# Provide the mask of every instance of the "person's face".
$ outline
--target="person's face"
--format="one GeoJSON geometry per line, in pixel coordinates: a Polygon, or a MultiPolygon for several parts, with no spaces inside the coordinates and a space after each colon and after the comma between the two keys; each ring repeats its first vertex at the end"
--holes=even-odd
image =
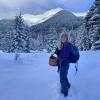
{"type": "Polygon", "coordinates": [[[66,41],[67,43],[67,38],[64,36],[61,37],[61,42],[65,43],[66,41]]]}

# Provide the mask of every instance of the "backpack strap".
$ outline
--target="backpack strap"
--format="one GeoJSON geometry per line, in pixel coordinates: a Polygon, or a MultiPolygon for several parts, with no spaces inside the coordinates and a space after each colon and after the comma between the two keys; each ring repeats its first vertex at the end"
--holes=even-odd
{"type": "Polygon", "coordinates": [[[78,62],[76,63],[75,64],[76,74],[78,70],[78,62]]]}

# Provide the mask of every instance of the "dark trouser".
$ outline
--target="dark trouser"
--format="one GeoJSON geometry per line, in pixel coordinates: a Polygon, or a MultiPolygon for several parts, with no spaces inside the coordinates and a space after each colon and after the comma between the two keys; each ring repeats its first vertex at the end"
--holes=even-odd
{"type": "Polygon", "coordinates": [[[69,83],[67,76],[68,74],[69,64],[68,60],[64,59],[59,59],[59,71],[60,77],[61,89],[61,93],[65,94],[63,95],[68,95],[68,88],[70,84],[69,83]]]}

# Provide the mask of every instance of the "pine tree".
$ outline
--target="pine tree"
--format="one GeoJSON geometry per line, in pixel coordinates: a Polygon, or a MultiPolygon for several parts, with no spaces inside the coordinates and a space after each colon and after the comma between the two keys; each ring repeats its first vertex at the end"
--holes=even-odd
{"type": "Polygon", "coordinates": [[[100,49],[100,0],[95,0],[95,1],[91,8],[90,9],[90,10],[87,15],[86,20],[86,28],[88,32],[90,40],[91,40],[91,49],[96,50],[100,49]]]}
{"type": "Polygon", "coordinates": [[[57,30],[53,27],[50,27],[49,29],[49,33],[50,34],[46,35],[45,39],[46,37],[46,47],[48,52],[52,52],[51,51],[56,49],[57,46],[58,34],[56,31],[57,30]]]}
{"type": "Polygon", "coordinates": [[[9,52],[12,46],[13,40],[13,30],[12,26],[9,26],[9,29],[8,27],[4,28],[1,29],[0,40],[0,46],[3,51],[8,52],[9,52]]]}
{"type": "Polygon", "coordinates": [[[83,50],[87,51],[85,50],[90,50],[91,46],[89,35],[85,27],[85,21],[76,32],[76,45],[77,45],[79,49],[83,51],[83,50]]]}
{"type": "Polygon", "coordinates": [[[82,33],[81,38],[81,44],[80,44],[84,51],[90,50],[90,45],[91,47],[89,36],[87,31],[85,29],[82,33]]]}
{"type": "Polygon", "coordinates": [[[11,52],[16,52],[20,53],[24,51],[25,43],[25,38],[26,40],[25,36],[26,37],[24,33],[24,24],[21,13],[17,16],[16,15],[14,27],[13,40],[13,46],[12,44],[11,52]]]}
{"type": "Polygon", "coordinates": [[[29,27],[25,26],[24,33],[26,35],[25,42],[26,42],[25,47],[25,52],[28,53],[29,53],[31,49],[31,45],[30,42],[32,41],[30,41],[32,37],[31,38],[31,33],[29,27]]]}
{"type": "Polygon", "coordinates": [[[27,37],[25,33],[24,34],[25,30],[24,31],[25,28],[24,21],[23,21],[21,13],[19,15],[15,17],[14,31],[13,38],[13,42],[11,50],[11,52],[15,52],[16,54],[15,59],[17,60],[19,57],[19,53],[25,52],[26,48],[26,37],[27,37]]]}

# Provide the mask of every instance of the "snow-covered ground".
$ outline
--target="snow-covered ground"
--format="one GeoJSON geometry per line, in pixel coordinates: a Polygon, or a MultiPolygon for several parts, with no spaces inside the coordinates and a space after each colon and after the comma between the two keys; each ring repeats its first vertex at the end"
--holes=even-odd
{"type": "Polygon", "coordinates": [[[0,53],[0,100],[100,100],[100,77],[99,79],[100,73],[100,51],[95,51],[97,52],[91,51],[87,52],[81,52],[81,57],[79,63],[79,70],[77,74],[75,74],[75,72],[74,65],[71,64],[69,72],[69,79],[72,86],[71,90],[70,88],[69,97],[67,98],[62,98],[62,95],[60,95],[59,90],[60,85],[59,84],[59,75],[57,72],[57,68],[54,68],[48,65],[48,59],[50,55],[50,54],[43,52],[27,54],[21,54],[21,57],[19,61],[14,61],[14,54],[9,54],[1,52],[0,53]]]}

